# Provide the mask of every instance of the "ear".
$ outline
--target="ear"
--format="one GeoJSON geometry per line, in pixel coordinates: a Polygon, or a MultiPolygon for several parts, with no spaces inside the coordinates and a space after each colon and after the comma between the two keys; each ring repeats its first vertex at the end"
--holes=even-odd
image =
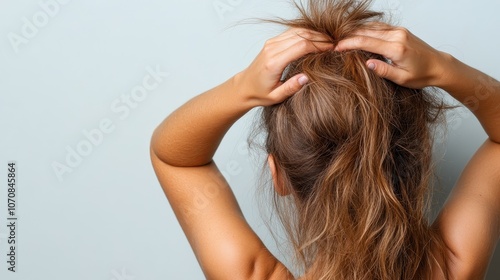
{"type": "Polygon", "coordinates": [[[282,182],[283,181],[276,166],[274,157],[271,153],[268,156],[268,163],[271,173],[273,181],[273,185],[275,189],[275,190],[279,196],[286,196],[290,194],[291,193],[287,190],[282,182]]]}

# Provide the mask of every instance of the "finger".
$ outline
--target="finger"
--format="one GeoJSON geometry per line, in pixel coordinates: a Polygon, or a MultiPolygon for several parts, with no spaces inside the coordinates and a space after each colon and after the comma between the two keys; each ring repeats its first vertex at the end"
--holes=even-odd
{"type": "Polygon", "coordinates": [[[402,79],[405,74],[405,71],[380,60],[375,59],[371,59],[366,62],[367,67],[373,71],[379,76],[386,79],[390,80],[396,83],[400,83],[402,79]]]}
{"type": "Polygon", "coordinates": [[[303,28],[299,28],[293,27],[295,28],[290,28],[281,35],[286,36],[299,34],[303,34],[308,35],[308,34],[313,35],[323,35],[322,33],[311,29],[303,28]]]}
{"type": "Polygon", "coordinates": [[[301,47],[308,46],[311,50],[322,51],[326,50],[331,49],[333,50],[334,44],[328,40],[326,41],[319,41],[315,40],[311,41],[295,36],[275,44],[272,51],[275,55],[283,52],[293,47],[300,49],[301,47]]]}
{"type": "Polygon", "coordinates": [[[336,45],[335,51],[362,50],[381,55],[388,58],[392,59],[390,54],[394,53],[392,49],[394,48],[393,42],[391,42],[377,38],[366,36],[355,36],[341,41],[336,45]]]}
{"type": "Polygon", "coordinates": [[[270,43],[272,43],[295,36],[296,33],[301,31],[303,32],[307,31],[306,29],[302,28],[289,28],[284,32],[279,35],[272,38],[267,41],[270,43]]]}
{"type": "Polygon", "coordinates": [[[283,70],[288,64],[297,59],[309,53],[325,51],[333,49],[333,43],[325,43],[311,42],[306,40],[302,40],[297,42],[281,52],[276,54],[273,61],[274,61],[276,69],[283,70]]]}
{"type": "Polygon", "coordinates": [[[374,38],[385,39],[390,34],[398,28],[382,22],[370,22],[365,24],[359,29],[355,30],[349,37],[351,37],[355,35],[361,36],[376,37],[374,38]]]}
{"type": "Polygon", "coordinates": [[[310,44],[313,46],[317,46],[317,49],[320,50],[333,49],[334,46],[325,34],[317,33],[315,34],[308,33],[309,34],[305,35],[306,33],[301,33],[301,36],[303,35],[308,38],[306,39],[303,38],[298,35],[290,35],[290,37],[284,38],[283,37],[281,41],[267,42],[265,47],[267,52],[270,57],[273,57],[282,52],[288,49],[293,46],[299,46],[296,44],[310,44]]]}
{"type": "Polygon", "coordinates": [[[308,77],[304,74],[297,74],[275,89],[269,94],[269,98],[276,104],[283,101],[297,92],[309,81],[308,77]]]}
{"type": "MultiPolygon", "coordinates": [[[[293,46],[296,46],[299,42],[303,41],[307,41],[306,40],[297,36],[293,36],[286,39],[272,43],[269,47],[272,48],[272,53],[276,54],[280,53],[287,49],[288,49],[293,46]]],[[[332,47],[333,49],[333,44],[332,47]]]]}
{"type": "Polygon", "coordinates": [[[365,24],[364,23],[364,27],[368,29],[389,30],[397,28],[397,26],[394,26],[384,22],[369,22],[365,24]]]}
{"type": "Polygon", "coordinates": [[[395,30],[385,30],[365,29],[361,29],[356,31],[352,34],[355,36],[358,36],[371,37],[387,41],[392,41],[398,36],[395,36],[395,30]]]}
{"type": "Polygon", "coordinates": [[[316,43],[327,43],[331,44],[332,40],[327,37],[328,36],[322,34],[312,35],[297,34],[286,38],[281,39],[283,40],[273,42],[272,44],[276,46],[280,46],[283,49],[287,48],[292,44],[299,41],[305,40],[316,43]]]}
{"type": "Polygon", "coordinates": [[[289,39],[295,38],[296,39],[307,39],[313,41],[318,41],[331,42],[330,38],[324,34],[319,32],[308,29],[302,28],[293,28],[288,31],[284,33],[279,36],[269,40],[269,43],[276,44],[274,43],[279,43],[289,39]]]}

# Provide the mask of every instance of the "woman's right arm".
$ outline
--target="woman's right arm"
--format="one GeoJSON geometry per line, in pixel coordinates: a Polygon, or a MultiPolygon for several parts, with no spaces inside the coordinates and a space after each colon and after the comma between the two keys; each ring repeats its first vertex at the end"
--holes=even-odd
{"type": "MultiPolygon", "coordinates": [[[[483,279],[500,235],[500,83],[487,75],[461,62],[450,55],[436,50],[403,28],[394,28],[390,30],[360,30],[355,36],[339,42],[336,50],[341,51],[359,49],[379,54],[391,60],[392,64],[377,60],[368,60],[366,65],[380,76],[404,86],[414,88],[422,88],[428,86],[436,86],[442,88],[472,111],[482,125],[489,137],[469,161],[434,224],[441,234],[449,250],[448,266],[453,279],[483,279]]],[[[380,25],[386,29],[388,25],[380,25]]]]}
{"type": "Polygon", "coordinates": [[[367,61],[367,66],[379,75],[400,85],[412,88],[423,88],[429,86],[435,86],[443,89],[471,110],[479,120],[492,142],[500,143],[500,83],[489,76],[461,62],[450,55],[436,50],[404,28],[398,27],[387,30],[388,25],[378,24],[380,30],[362,30],[357,32],[355,36],[342,41],[337,45],[336,50],[341,51],[359,49],[379,54],[392,60],[392,64],[373,59],[367,61]]]}

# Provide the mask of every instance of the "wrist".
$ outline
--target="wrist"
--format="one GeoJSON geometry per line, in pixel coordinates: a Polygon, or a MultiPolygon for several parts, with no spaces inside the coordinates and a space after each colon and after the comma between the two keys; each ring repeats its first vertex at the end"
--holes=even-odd
{"type": "Polygon", "coordinates": [[[252,109],[258,106],[245,89],[243,78],[241,74],[243,72],[239,72],[228,79],[225,83],[226,91],[228,95],[226,98],[229,103],[225,105],[230,106],[235,113],[242,116],[252,109]]]}
{"type": "Polygon", "coordinates": [[[435,60],[437,61],[435,69],[435,74],[431,82],[431,86],[438,87],[442,89],[447,90],[452,83],[453,85],[453,81],[456,74],[454,74],[458,69],[457,61],[455,57],[448,53],[440,51],[438,51],[438,58],[435,60]]]}
{"type": "Polygon", "coordinates": [[[254,98],[253,97],[249,92],[248,88],[245,84],[246,82],[244,78],[244,71],[241,71],[233,76],[230,80],[231,85],[233,89],[233,93],[237,96],[239,100],[239,105],[240,103],[244,109],[250,110],[255,107],[261,106],[258,102],[258,100],[254,98]]]}

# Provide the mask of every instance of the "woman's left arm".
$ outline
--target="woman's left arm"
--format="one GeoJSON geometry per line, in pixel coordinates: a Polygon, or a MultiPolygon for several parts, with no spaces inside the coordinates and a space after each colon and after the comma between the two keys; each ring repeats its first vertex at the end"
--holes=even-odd
{"type": "Polygon", "coordinates": [[[284,83],[280,82],[283,70],[289,63],[308,53],[332,49],[333,45],[329,43],[315,43],[311,41],[329,41],[324,35],[307,30],[294,28],[266,42],[265,46],[250,66],[218,86],[193,98],[170,115],[157,127],[152,136],[150,153],[153,167],[160,183],[180,224],[186,235],[207,279],[287,279],[291,276],[286,268],[267,251],[264,245],[245,220],[231,189],[213,161],[212,158],[226,132],[237,120],[254,107],[271,105],[279,103],[295,93],[308,81],[304,74],[298,74],[284,83]]]}

